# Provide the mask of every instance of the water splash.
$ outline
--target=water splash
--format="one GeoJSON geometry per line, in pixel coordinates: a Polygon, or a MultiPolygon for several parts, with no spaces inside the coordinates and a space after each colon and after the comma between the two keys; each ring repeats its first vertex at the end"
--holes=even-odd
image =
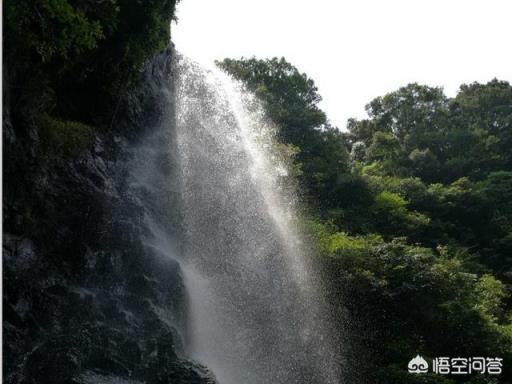
{"type": "Polygon", "coordinates": [[[275,149],[275,128],[267,122],[258,101],[239,84],[216,68],[205,70],[187,59],[181,58],[177,66],[176,140],[181,167],[180,179],[182,224],[183,268],[190,301],[188,352],[211,369],[222,384],[339,383],[339,361],[326,320],[317,279],[301,240],[300,229],[295,213],[295,197],[282,181],[287,175],[286,163],[275,149]]]}

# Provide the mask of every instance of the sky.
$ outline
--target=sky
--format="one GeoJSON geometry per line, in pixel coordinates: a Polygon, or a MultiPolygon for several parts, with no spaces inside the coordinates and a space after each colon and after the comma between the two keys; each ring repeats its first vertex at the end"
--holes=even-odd
{"type": "Polygon", "coordinates": [[[375,97],[383,95],[411,82],[443,87],[448,96],[454,96],[461,84],[475,81],[486,82],[494,78],[512,81],[512,51],[510,43],[512,36],[512,2],[507,0],[251,0],[181,0],[177,7],[178,22],[170,28],[177,50],[202,64],[210,65],[215,59],[248,57],[267,58],[282,56],[314,80],[323,99],[320,105],[334,125],[344,130],[348,117],[362,118],[366,116],[364,106],[375,97]]]}

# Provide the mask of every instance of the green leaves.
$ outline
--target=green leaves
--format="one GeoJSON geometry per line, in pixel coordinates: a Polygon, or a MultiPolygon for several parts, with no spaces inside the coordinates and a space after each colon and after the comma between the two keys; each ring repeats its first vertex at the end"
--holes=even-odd
{"type": "Polygon", "coordinates": [[[32,50],[38,53],[40,60],[44,63],[48,63],[57,58],[72,60],[78,55],[96,48],[99,40],[105,38],[100,21],[90,19],[81,8],[73,6],[68,0],[39,0],[32,2],[22,1],[16,2],[10,1],[5,2],[7,33],[9,38],[15,39],[22,43],[22,47],[17,48],[32,50]],[[22,36],[14,36],[22,32],[22,36]]]}
{"type": "Polygon", "coordinates": [[[313,81],[283,58],[276,58],[264,60],[240,58],[240,60],[226,59],[216,64],[235,78],[244,82],[248,88],[264,101],[268,115],[276,123],[280,125],[280,136],[285,142],[303,146],[311,132],[326,123],[325,113],[319,109],[317,105],[321,100],[318,90],[313,81]]]}
{"type": "Polygon", "coordinates": [[[348,171],[349,157],[344,136],[336,129],[328,124],[325,113],[317,106],[321,98],[313,81],[283,58],[276,58],[264,60],[240,58],[240,60],[226,59],[216,64],[222,69],[237,79],[243,81],[247,88],[256,94],[264,104],[267,115],[279,127],[278,136],[282,143],[292,145],[300,149],[295,159],[297,166],[301,171],[299,178],[300,184],[311,204],[321,204],[328,207],[336,206],[336,192],[342,180],[342,175],[348,171]]]}
{"type": "MultiPolygon", "coordinates": [[[[427,356],[501,356],[512,362],[512,318],[509,292],[512,273],[512,169],[510,150],[512,143],[511,85],[503,81],[463,86],[455,99],[446,98],[441,89],[411,84],[372,101],[367,107],[369,119],[348,121],[349,133],[344,134],[331,127],[317,105],[319,97],[312,81],[283,59],[261,60],[254,59],[225,60],[219,66],[241,81],[263,101],[268,116],[281,128],[280,141],[297,149],[294,159],[301,171],[297,175],[309,209],[306,224],[309,241],[314,245],[323,273],[322,278],[332,313],[346,312],[337,325],[342,333],[349,333],[347,365],[368,366],[367,382],[401,383],[413,380],[405,371],[407,361],[419,351],[427,356]]],[[[417,382],[441,382],[440,376],[425,376],[418,376],[417,382]]],[[[455,383],[447,378],[442,382],[455,383]]]]}
{"type": "Polygon", "coordinates": [[[76,121],[68,121],[52,117],[48,115],[44,115],[39,119],[40,133],[42,144],[47,156],[68,159],[76,157],[93,144],[95,134],[92,127],[76,121]]]}
{"type": "Polygon", "coordinates": [[[412,84],[373,100],[367,107],[370,118],[363,120],[350,120],[348,126],[352,143],[363,142],[368,148],[366,159],[361,161],[368,164],[377,160],[384,164],[383,171],[390,175],[417,176],[426,182],[452,182],[461,177],[469,176],[475,179],[482,179],[489,172],[512,166],[512,158],[508,149],[512,144],[512,88],[509,83],[494,80],[486,84],[463,85],[458,95],[452,99],[447,98],[443,93],[442,89],[412,84]],[[392,137],[399,144],[392,145],[392,137]]]}
{"type": "Polygon", "coordinates": [[[41,9],[47,13],[50,22],[42,24],[43,28],[41,37],[45,38],[34,42],[35,49],[40,53],[43,62],[47,62],[51,60],[54,55],[58,55],[67,60],[73,54],[80,54],[97,46],[98,40],[105,38],[99,21],[89,21],[81,9],[72,7],[67,0],[41,0],[41,9]]]}
{"type": "Polygon", "coordinates": [[[489,322],[507,321],[504,309],[504,300],[508,298],[511,294],[506,290],[506,286],[500,281],[490,274],[485,274],[479,278],[474,288],[475,298],[474,307],[482,312],[482,314],[489,317],[489,322]]]}
{"type": "Polygon", "coordinates": [[[123,0],[6,0],[5,5],[5,50],[6,62],[9,73],[7,86],[16,89],[11,93],[12,104],[25,111],[20,112],[21,118],[34,114],[32,110],[39,107],[25,101],[34,94],[53,96],[51,113],[97,125],[108,126],[120,95],[135,82],[147,60],[160,51],[169,43],[170,22],[174,14],[175,0],[151,0],[145,1],[123,0]]]}

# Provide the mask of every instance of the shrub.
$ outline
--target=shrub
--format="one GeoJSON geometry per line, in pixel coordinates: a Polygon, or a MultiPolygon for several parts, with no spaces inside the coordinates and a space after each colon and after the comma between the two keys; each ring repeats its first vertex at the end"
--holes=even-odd
{"type": "MultiPolygon", "coordinates": [[[[34,109],[33,105],[26,105],[27,95],[53,95],[52,106],[56,114],[68,116],[73,119],[90,122],[99,127],[107,127],[120,96],[136,82],[145,63],[169,44],[170,22],[173,17],[176,0],[149,0],[145,1],[117,0],[100,1],[90,0],[6,0],[4,7],[5,23],[4,33],[5,39],[4,55],[7,76],[4,76],[6,87],[10,92],[11,105],[24,110],[34,109]]],[[[23,111],[13,111],[24,118],[28,115],[23,111]]]]}
{"type": "Polygon", "coordinates": [[[40,126],[40,132],[43,149],[48,156],[62,158],[72,158],[77,156],[90,146],[94,139],[94,129],[87,125],[79,122],[59,119],[46,114],[41,117],[39,122],[40,126]]]}

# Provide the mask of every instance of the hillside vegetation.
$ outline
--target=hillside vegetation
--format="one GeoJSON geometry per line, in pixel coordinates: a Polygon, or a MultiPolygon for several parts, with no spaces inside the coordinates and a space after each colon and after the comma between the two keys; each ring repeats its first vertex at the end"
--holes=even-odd
{"type": "Polygon", "coordinates": [[[348,335],[347,359],[349,367],[357,367],[354,378],[374,383],[441,383],[464,382],[479,383],[510,382],[512,373],[506,368],[512,361],[512,302],[510,296],[512,277],[512,102],[512,88],[508,82],[494,80],[486,84],[462,85],[456,97],[448,99],[440,88],[411,84],[371,101],[367,106],[368,119],[348,121],[348,131],[344,132],[332,127],[318,103],[321,99],[313,81],[284,59],[259,60],[253,58],[237,60],[226,59],[217,65],[242,82],[262,100],[269,118],[280,127],[278,141],[294,149],[295,156],[294,173],[308,211],[305,217],[311,239],[317,246],[332,309],[346,308],[349,319],[339,314],[339,329],[348,335]],[[461,357],[504,357],[505,373],[498,378],[411,375],[406,372],[407,362],[418,353],[429,359],[440,356],[461,357]]]}

